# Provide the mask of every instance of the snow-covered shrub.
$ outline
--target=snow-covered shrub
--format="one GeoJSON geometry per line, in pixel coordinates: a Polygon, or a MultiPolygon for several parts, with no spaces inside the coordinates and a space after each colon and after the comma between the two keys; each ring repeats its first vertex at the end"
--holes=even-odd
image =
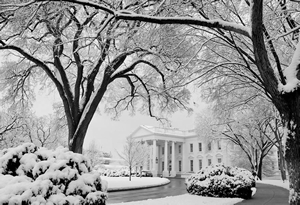
{"type": "Polygon", "coordinates": [[[39,148],[32,143],[27,143],[20,146],[0,151],[0,204],[4,205],[13,204],[18,204],[22,205],[33,204],[66,205],[101,205],[105,204],[107,197],[106,191],[107,189],[107,181],[101,181],[100,174],[96,172],[91,172],[89,161],[83,155],[74,153],[69,151],[65,148],[59,147],[55,151],[44,148],[39,148]]]}
{"type": "MultiPolygon", "coordinates": [[[[114,177],[129,177],[129,170],[127,169],[123,168],[121,169],[98,169],[97,172],[100,173],[101,176],[114,177]]],[[[132,173],[132,176],[136,176],[136,174],[134,173],[132,173]]]]}
{"type": "Polygon", "coordinates": [[[187,191],[191,194],[199,195],[203,196],[222,197],[238,197],[246,199],[251,198],[252,192],[251,188],[255,185],[255,180],[251,172],[242,168],[232,167],[221,165],[214,165],[216,166],[211,166],[204,168],[197,173],[190,176],[186,180],[187,191]]]}

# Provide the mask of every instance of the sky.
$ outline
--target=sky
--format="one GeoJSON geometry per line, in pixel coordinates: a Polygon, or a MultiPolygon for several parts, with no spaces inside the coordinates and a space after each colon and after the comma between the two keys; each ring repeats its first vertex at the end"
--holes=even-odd
{"type": "MultiPolygon", "coordinates": [[[[112,120],[108,114],[104,113],[98,114],[100,113],[95,114],[89,127],[87,133],[84,143],[84,148],[88,148],[90,143],[95,143],[99,150],[106,152],[110,152],[113,156],[113,158],[119,158],[117,152],[121,152],[124,144],[127,137],[137,129],[140,125],[161,126],[155,119],[148,116],[137,113],[132,117],[128,112],[123,112],[118,120],[112,120]]],[[[201,110],[205,108],[206,104],[202,102],[195,91],[193,95],[191,102],[192,102],[194,111],[192,114],[188,114],[187,111],[183,111],[174,113],[169,119],[172,127],[177,128],[183,130],[189,130],[194,129],[195,124],[194,120],[197,113],[201,112],[201,110]]],[[[36,95],[36,100],[33,107],[34,111],[39,116],[47,115],[53,113],[52,103],[60,100],[58,96],[48,94],[43,91],[37,91],[36,95]]],[[[67,132],[66,135],[67,138],[67,132]]]]}

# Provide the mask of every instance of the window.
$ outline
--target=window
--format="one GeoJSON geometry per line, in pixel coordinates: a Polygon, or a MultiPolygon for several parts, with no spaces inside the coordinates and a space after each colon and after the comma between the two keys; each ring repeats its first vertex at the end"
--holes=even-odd
{"type": "Polygon", "coordinates": [[[193,172],[193,160],[190,160],[190,171],[193,172]]]}
{"type": "Polygon", "coordinates": [[[178,147],[179,155],[181,152],[181,145],[179,145],[178,147]]]}
{"type": "Polygon", "coordinates": [[[212,163],[212,160],[210,159],[208,159],[208,165],[209,167],[212,163]]]}
{"type": "Polygon", "coordinates": [[[219,164],[220,163],[222,162],[222,159],[220,158],[217,159],[219,164]]]}
{"type": "Polygon", "coordinates": [[[211,151],[211,142],[209,142],[208,145],[208,151],[211,151]]]}
{"type": "Polygon", "coordinates": [[[190,152],[193,152],[193,144],[190,144],[190,152]]]}
{"type": "Polygon", "coordinates": [[[202,159],[199,159],[199,170],[203,169],[202,168],[202,159]]]}
{"type": "Polygon", "coordinates": [[[162,155],[164,155],[164,147],[162,147],[162,155]]]}
{"type": "Polygon", "coordinates": [[[202,143],[198,143],[199,148],[199,152],[203,151],[202,150],[202,143]]]}
{"type": "Polygon", "coordinates": [[[170,145],[170,154],[172,154],[172,147],[170,145]]]}
{"type": "Polygon", "coordinates": [[[162,163],[162,171],[164,171],[164,160],[162,163]]]}
{"type": "Polygon", "coordinates": [[[218,150],[221,150],[221,141],[219,139],[217,142],[218,146],[218,150]]]}
{"type": "Polygon", "coordinates": [[[179,171],[180,173],[182,168],[181,165],[182,167],[181,160],[179,160],[179,161],[179,171]]]}

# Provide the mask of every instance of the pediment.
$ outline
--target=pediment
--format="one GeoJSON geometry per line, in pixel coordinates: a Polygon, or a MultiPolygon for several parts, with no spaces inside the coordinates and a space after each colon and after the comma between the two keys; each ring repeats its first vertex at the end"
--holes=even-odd
{"type": "Polygon", "coordinates": [[[152,132],[142,126],[141,126],[137,128],[130,136],[134,138],[143,136],[147,136],[154,133],[152,133],[152,132]]]}

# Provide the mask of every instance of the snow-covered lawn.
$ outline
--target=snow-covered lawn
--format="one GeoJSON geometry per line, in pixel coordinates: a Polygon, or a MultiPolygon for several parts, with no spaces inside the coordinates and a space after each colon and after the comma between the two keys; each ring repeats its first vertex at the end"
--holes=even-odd
{"type": "Polygon", "coordinates": [[[143,178],[136,177],[132,177],[130,182],[129,180],[129,177],[109,177],[101,176],[101,179],[106,180],[108,183],[108,191],[118,190],[131,189],[137,188],[150,187],[168,184],[170,181],[170,180],[165,178],[151,177],[141,177],[143,178]]]}

